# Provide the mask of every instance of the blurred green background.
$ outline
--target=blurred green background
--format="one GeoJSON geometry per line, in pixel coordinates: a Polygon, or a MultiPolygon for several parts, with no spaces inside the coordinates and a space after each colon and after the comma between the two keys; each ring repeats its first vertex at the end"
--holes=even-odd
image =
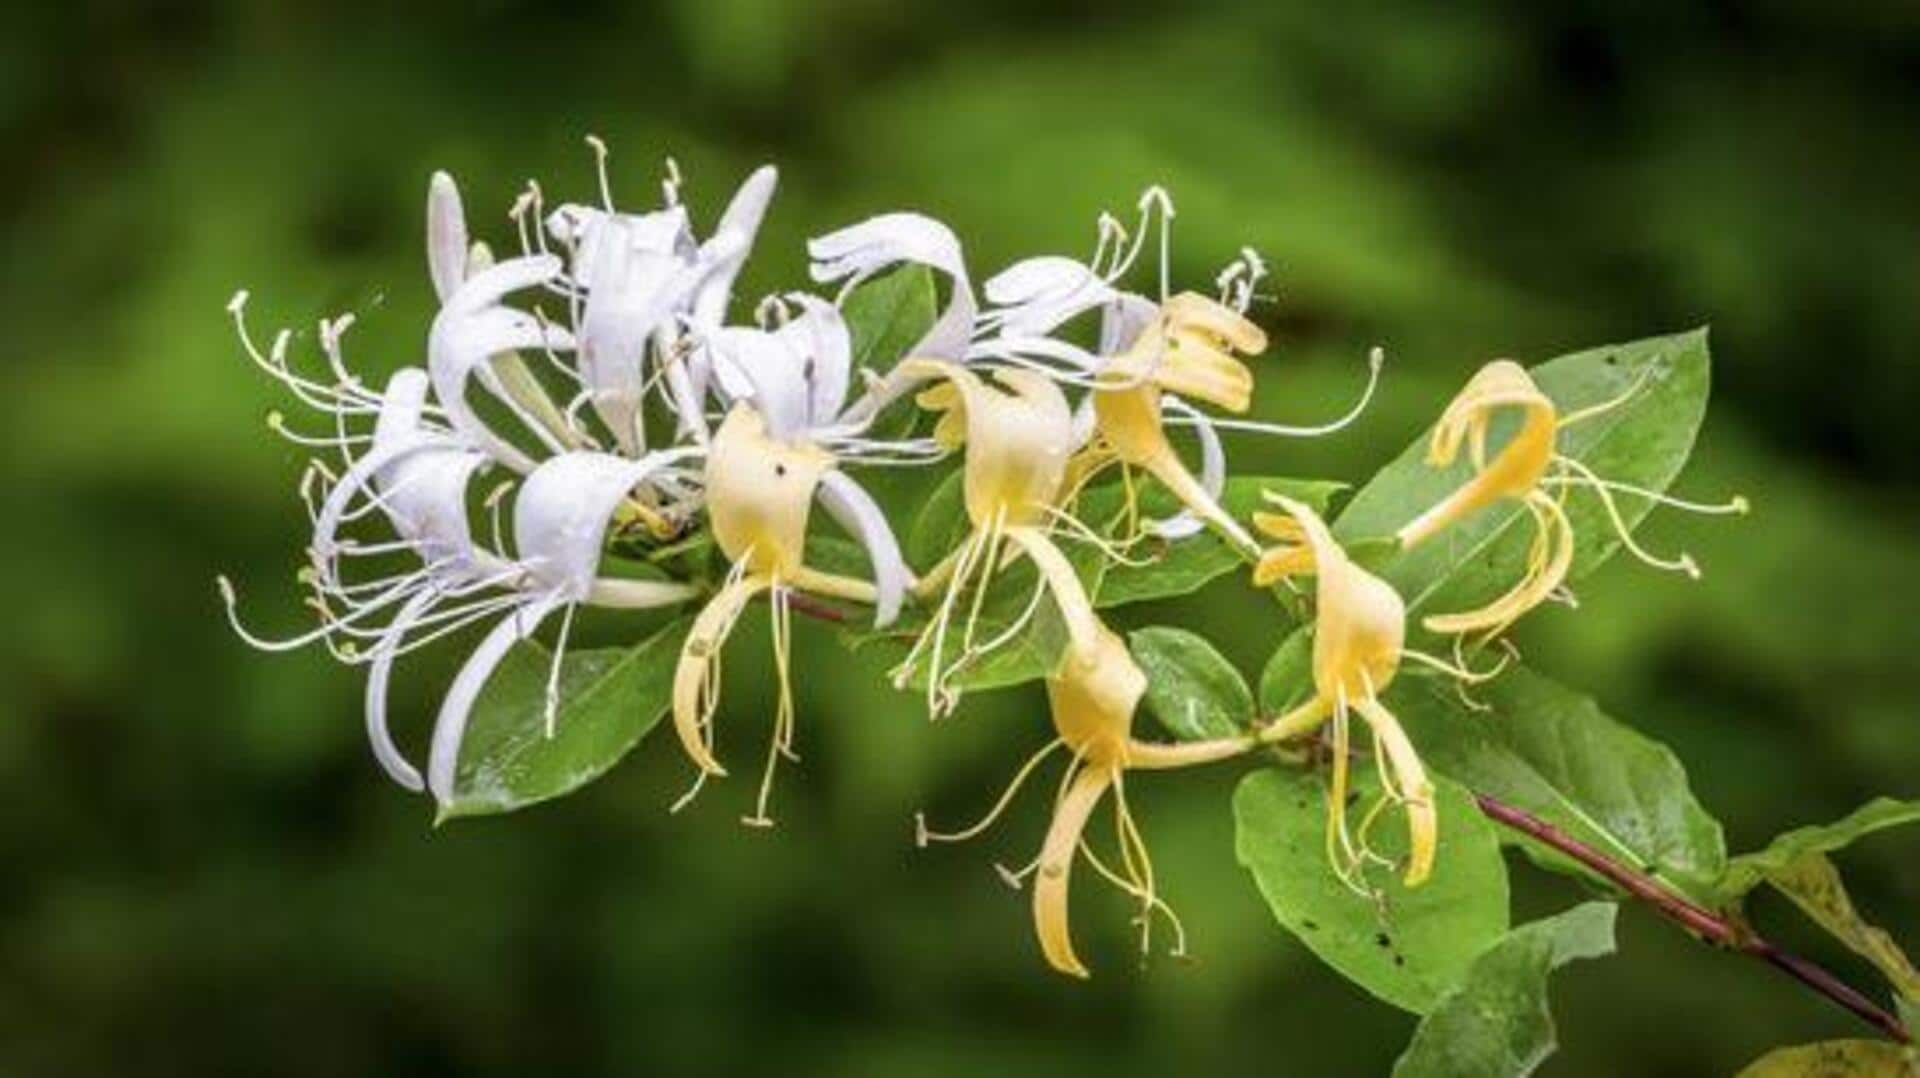
{"type": "MultiPolygon", "coordinates": [[[[367,371],[419,361],[430,306],[418,220],[429,170],[454,170],[480,232],[507,240],[506,204],[529,175],[563,198],[591,192],[587,131],[613,143],[619,193],[644,203],[671,152],[705,221],[754,162],[778,161],[784,182],[743,294],[798,283],[802,237],[886,208],[918,207],[954,224],[981,274],[1022,253],[1087,251],[1094,215],[1161,181],[1177,196],[1176,273],[1200,285],[1244,242],[1269,255],[1281,297],[1260,311],[1278,345],[1260,365],[1264,415],[1313,420],[1343,407],[1375,342],[1392,355],[1381,403],[1363,424],[1319,444],[1235,442],[1238,467],[1360,478],[1407,442],[1473,366],[1712,323],[1716,404],[1682,494],[1751,496],[1747,521],[1658,522],[1649,541],[1695,551],[1708,573],[1693,585],[1618,562],[1583,588],[1583,609],[1545,611],[1520,636],[1532,658],[1679,750],[1737,850],[1882,792],[1920,794],[1915,462],[1920,456],[1920,10],[1909,3],[1307,5],[714,0],[646,5],[26,2],[0,13],[0,326],[0,522],[0,1074],[1367,1074],[1385,1071],[1412,1022],[1332,975],[1284,937],[1232,860],[1227,773],[1142,783],[1137,803],[1196,959],[1135,964],[1120,898],[1083,885],[1074,920],[1097,979],[1083,986],[1046,974],[1029,939],[1026,907],[989,869],[1038,845],[1043,796],[972,846],[915,851],[911,812],[959,821],[981,807],[1045,728],[1037,690],[980,696],[941,726],[848,667],[825,632],[804,632],[800,766],[784,776],[776,832],[739,828],[753,783],[723,782],[680,817],[664,811],[690,775],[677,750],[656,738],[586,793],[518,816],[430,829],[430,807],[383,780],[362,744],[358,676],[315,653],[261,657],[226,632],[211,579],[236,573],[257,624],[294,628],[302,514],[291,489],[301,459],[262,424],[283,401],[240,358],[221,307],[243,285],[264,327],[358,311],[350,352],[367,371]]],[[[1564,1075],[1726,1074],[1771,1045],[1860,1032],[1848,1017],[1747,960],[1711,953],[1636,910],[1622,917],[1623,957],[1573,968],[1556,983],[1564,1075]]],[[[1862,906],[1908,940],[1920,938],[1920,858],[1897,832],[1843,858],[1862,906]]],[[[1254,671],[1280,630],[1234,584],[1140,619],[1197,619],[1254,671]]],[[[734,753],[756,754],[770,695],[745,632],[720,721],[734,753]]],[[[460,648],[446,646],[405,666],[396,702],[414,744],[460,648]]],[[[1760,923],[1866,985],[1870,975],[1761,901],[1760,923]]],[[[1572,887],[1523,871],[1515,905],[1527,917],[1570,903],[1572,887]]]]}

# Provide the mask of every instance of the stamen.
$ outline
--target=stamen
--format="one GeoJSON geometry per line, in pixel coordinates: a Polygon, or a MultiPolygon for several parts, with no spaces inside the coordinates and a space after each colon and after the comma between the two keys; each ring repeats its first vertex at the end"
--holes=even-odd
{"type": "Polygon", "coordinates": [[[1748,499],[1743,495],[1733,495],[1726,502],[1707,503],[1683,499],[1623,482],[1596,477],[1589,479],[1576,480],[1560,476],[1542,478],[1542,486],[1575,487],[1580,485],[1601,486],[1612,492],[1633,495],[1660,505],[1687,512],[1705,515],[1746,515],[1751,511],[1748,499]]]}
{"type": "Polygon", "coordinates": [[[587,134],[584,140],[594,153],[596,173],[603,207],[610,215],[615,212],[608,172],[609,151],[606,143],[597,135],[587,134]]]}
{"type": "Polygon", "coordinates": [[[1598,497],[1623,547],[1639,560],[1653,568],[1684,573],[1690,578],[1697,579],[1701,576],[1698,565],[1689,554],[1683,552],[1672,559],[1661,558],[1650,553],[1635,540],[1608,486],[1586,464],[1567,456],[1555,456],[1555,461],[1575,473],[1598,497]]]}
{"type": "MultiPolygon", "coordinates": [[[[1385,359],[1383,348],[1376,347],[1370,350],[1368,362],[1369,369],[1368,380],[1362,394],[1346,413],[1331,422],[1309,426],[1297,426],[1227,418],[1208,417],[1207,421],[1216,428],[1244,432],[1263,433],[1286,437],[1317,437],[1337,432],[1357,421],[1365,412],[1377,389],[1385,359]]],[[[1191,426],[1200,421],[1194,417],[1185,415],[1167,418],[1167,425],[1191,426]]]]}
{"type": "Polygon", "coordinates": [[[1014,799],[1025,782],[1046,758],[1066,743],[1056,737],[1032,754],[1017,771],[987,813],[973,824],[957,831],[941,832],[932,830],[927,826],[924,812],[915,812],[915,845],[923,849],[933,842],[956,843],[967,841],[985,832],[997,821],[1014,799]]]}
{"type": "Polygon", "coordinates": [[[568,603],[565,607],[545,689],[545,703],[544,714],[546,739],[552,740],[556,733],[557,716],[560,702],[560,674],[577,603],[568,603]]]}
{"type": "Polygon", "coordinates": [[[1610,399],[1563,415],[1558,421],[1558,426],[1564,428],[1572,426],[1608,412],[1627,402],[1640,391],[1656,371],[1656,364],[1649,363],[1643,366],[1634,380],[1624,391],[1610,399]]]}

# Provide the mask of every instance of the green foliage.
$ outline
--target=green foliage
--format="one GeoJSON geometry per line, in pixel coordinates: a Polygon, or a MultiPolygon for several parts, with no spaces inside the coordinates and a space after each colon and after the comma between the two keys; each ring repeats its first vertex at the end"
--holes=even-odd
{"type": "Polygon", "coordinates": [[[886,372],[924,335],[937,316],[935,289],[931,273],[925,266],[914,264],[899,267],[861,283],[848,294],[840,308],[851,338],[855,393],[859,388],[860,371],[886,372]]]}
{"type": "MultiPolygon", "coordinates": [[[[1444,779],[1436,781],[1440,842],[1432,877],[1420,887],[1407,888],[1390,868],[1372,868],[1365,875],[1373,897],[1356,893],[1335,875],[1329,857],[1324,783],[1320,775],[1274,767],[1246,776],[1235,793],[1236,851],[1280,923],[1331,966],[1382,1000],[1416,1013],[1428,1013],[1464,984],[1475,957],[1504,934],[1508,925],[1507,877],[1497,838],[1464,789],[1444,779]]],[[[1390,861],[1405,856],[1407,834],[1398,813],[1388,812],[1373,832],[1376,850],[1390,861]]],[[[1354,788],[1363,807],[1380,792],[1369,771],[1355,775],[1354,788]]]]}
{"type": "MultiPolygon", "coordinates": [[[[1582,463],[1604,479],[1663,493],[1684,465],[1704,414],[1709,382],[1709,357],[1705,330],[1570,353],[1531,369],[1532,377],[1565,415],[1579,409],[1617,402],[1605,412],[1559,432],[1558,453],[1582,463]]],[[[1450,528],[1446,535],[1390,559],[1377,570],[1394,585],[1406,601],[1410,616],[1476,607],[1506,591],[1519,576],[1532,538],[1528,514],[1515,502],[1487,507],[1450,528]]],[[[1362,488],[1333,524],[1343,542],[1387,536],[1455,489],[1470,473],[1465,459],[1444,470],[1426,464],[1427,438],[1420,438],[1362,488]]],[[[1599,497],[1582,487],[1569,494],[1566,510],[1577,537],[1569,584],[1600,566],[1620,545],[1599,497]]],[[[1622,519],[1631,528],[1653,508],[1650,500],[1616,494],[1622,519]]],[[[1498,423],[1489,452],[1500,443],[1498,423]]]]}
{"type": "Polygon", "coordinates": [[[1835,867],[1824,854],[1810,853],[1768,871],[1767,880],[1822,928],[1877,968],[1903,1000],[1920,1000],[1920,974],[1898,944],[1883,930],[1867,922],[1857,911],[1835,867]]]}
{"type": "Polygon", "coordinates": [[[559,704],[550,736],[546,716],[546,693],[553,655],[535,641],[522,642],[507,653],[475,704],[456,771],[453,800],[441,807],[439,820],[507,812],[567,794],[592,781],[620,761],[668,710],[675,664],[690,622],[682,619],[630,647],[567,651],[560,664],[559,704]]]}
{"type": "Polygon", "coordinates": [[[1241,675],[1203,636],[1177,627],[1155,626],[1134,631],[1127,636],[1131,652],[1147,676],[1145,704],[1162,725],[1180,739],[1193,740],[1230,736],[1244,731],[1256,716],[1253,696],[1241,675]]]}
{"type": "Polygon", "coordinates": [[[1475,959],[1463,983],[1423,1018],[1408,1048],[1393,1068],[1393,1078],[1520,1078],[1531,1073],[1557,1048],[1556,1029],[1546,993],[1551,972],[1573,960],[1603,957],[1614,952],[1615,905],[1593,901],[1552,917],[1515,928],[1475,959]]]}
{"type": "Polygon", "coordinates": [[[1910,1078],[1913,1073],[1911,1051],[1889,1042],[1858,1039],[1841,1039],[1774,1050],[1740,1071],[1737,1078],[1910,1078]]]}
{"type": "MultiPolygon", "coordinates": [[[[1430,766],[1462,783],[1536,815],[1612,858],[1655,875],[1695,897],[1704,897],[1726,863],[1722,827],[1695,799],[1681,764],[1671,751],[1605,714],[1593,700],[1521,665],[1488,683],[1467,689],[1475,703],[1471,707],[1452,682],[1424,676],[1402,677],[1389,694],[1397,712],[1430,766]]],[[[1588,875],[1586,870],[1528,839],[1513,839],[1536,862],[1553,870],[1588,875]]]]}
{"type": "Polygon", "coordinates": [[[1884,829],[1920,820],[1920,800],[1904,800],[1883,797],[1874,799],[1843,818],[1828,824],[1800,827],[1777,836],[1762,849],[1732,858],[1716,884],[1715,892],[1721,901],[1734,901],[1765,879],[1804,857],[1834,852],[1843,849],[1859,839],[1884,829]]]}

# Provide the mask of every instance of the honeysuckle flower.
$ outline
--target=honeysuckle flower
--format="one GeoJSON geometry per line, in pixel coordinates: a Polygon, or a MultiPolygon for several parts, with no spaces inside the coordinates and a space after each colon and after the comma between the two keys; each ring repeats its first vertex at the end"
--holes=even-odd
{"type": "Polygon", "coordinates": [[[942,594],[936,612],[894,674],[896,686],[903,686],[923,659],[927,666],[927,699],[931,715],[949,712],[960,696],[947,682],[962,665],[1002,647],[1026,623],[1024,617],[992,639],[976,646],[974,637],[986,589],[1005,562],[1003,543],[1031,559],[1039,575],[1039,588],[1026,613],[1031,617],[1042,592],[1050,593],[1062,615],[1073,647],[1090,647],[1098,622],[1073,566],[1049,536],[1053,524],[1071,519],[1058,508],[1073,437],[1071,412],[1057,384],[1030,370],[1003,368],[981,374],[954,363],[915,359],[901,365],[907,378],[942,381],[918,395],[921,406],[942,412],[933,437],[946,446],[964,446],[963,499],[971,529],[958,548],[919,581],[918,595],[942,594]],[[960,634],[958,655],[948,659],[947,641],[961,599],[970,586],[977,588],[960,634]]]}
{"type": "Polygon", "coordinates": [[[1307,575],[1316,576],[1312,677],[1313,696],[1261,731],[1260,740],[1275,743],[1331,724],[1332,777],[1328,794],[1328,856],[1340,878],[1359,891],[1358,872],[1375,856],[1367,848],[1364,833],[1381,808],[1392,802],[1405,808],[1410,833],[1409,856],[1403,878],[1408,887],[1423,883],[1430,875],[1438,839],[1433,786],[1409,737],[1380,699],[1406,657],[1423,657],[1404,648],[1405,608],[1401,597],[1383,580],[1353,563],[1312,508],[1293,500],[1267,492],[1267,499],[1285,514],[1256,513],[1254,526],[1280,543],[1261,557],[1253,572],[1255,586],[1265,587],[1282,580],[1307,575]],[[1385,798],[1368,813],[1357,839],[1345,825],[1350,744],[1349,715],[1357,713],[1371,730],[1385,798]]]}
{"type": "Polygon", "coordinates": [[[636,460],[596,451],[574,451],[550,457],[529,474],[515,497],[513,527],[517,555],[506,613],[481,640],[453,680],[439,710],[432,738],[426,782],[443,806],[453,798],[456,767],[472,708],[490,675],[515,643],[528,638],[556,611],[564,614],[547,688],[546,714],[550,733],[558,708],[559,674],[574,611],[581,604],[640,609],[672,605],[694,597],[692,587],[675,582],[598,577],[598,569],[609,525],[616,511],[634,489],[698,451],[675,448],[636,460]]]}
{"type": "Polygon", "coordinates": [[[1045,683],[1056,736],[1020,769],[986,817],[962,832],[944,833],[931,831],[918,819],[918,843],[965,841],[990,827],[1040,762],[1063,745],[1072,754],[1038,859],[1022,871],[1006,873],[1011,883],[1034,875],[1032,906],[1035,933],[1047,963],[1059,972],[1085,978],[1089,973],[1074,951],[1069,926],[1069,884],[1074,863],[1083,855],[1100,875],[1139,901],[1142,951],[1149,947],[1151,919],[1157,913],[1166,916],[1176,935],[1174,954],[1184,953],[1184,932],[1179,920],[1157,892],[1152,861],[1126,798],[1125,772],[1135,769],[1164,770],[1224,760],[1244,753],[1258,745],[1253,735],[1171,744],[1142,741],[1131,736],[1133,718],[1146,687],[1146,676],[1115,632],[1096,622],[1091,635],[1070,649],[1045,683]],[[1121,851],[1118,871],[1094,853],[1083,835],[1093,812],[1111,789],[1114,796],[1115,824],[1121,851]]]}
{"type": "Polygon", "coordinates": [[[562,452],[578,443],[544,390],[517,354],[520,349],[571,350],[574,342],[569,332],[504,303],[509,294],[554,283],[563,269],[559,259],[546,255],[518,258],[495,264],[485,246],[470,243],[461,198],[453,179],[442,171],[430,180],[427,213],[427,245],[430,275],[443,305],[429,332],[428,363],[436,398],[450,423],[465,439],[516,472],[530,472],[537,461],[514,442],[490,429],[467,399],[469,381],[475,381],[502,401],[547,452],[562,452]]]}
{"type": "Polygon", "coordinates": [[[1474,475],[1447,497],[1404,525],[1396,535],[1403,548],[1411,548],[1442,532],[1449,525],[1500,501],[1512,499],[1522,503],[1536,525],[1522,577],[1506,592],[1478,609],[1425,617],[1422,624],[1433,633],[1495,637],[1531,609],[1560,592],[1572,563],[1577,538],[1564,506],[1568,491],[1583,488],[1598,496],[1619,541],[1636,558],[1652,567],[1698,577],[1699,569],[1689,554],[1664,559],[1647,551],[1634,538],[1616,502],[1615,494],[1631,495],[1692,512],[1719,514],[1747,512],[1747,502],[1739,496],[1719,505],[1695,503],[1601,477],[1588,466],[1556,449],[1559,432],[1618,407],[1640,389],[1640,381],[1613,399],[1563,416],[1520,364],[1501,359],[1481,367],[1443,412],[1430,439],[1427,462],[1436,469],[1451,466],[1465,446],[1474,475]],[[1488,434],[1493,418],[1505,410],[1519,414],[1520,427],[1498,451],[1489,457],[1488,434]]]}
{"type": "Polygon", "coordinates": [[[987,282],[984,290],[992,306],[980,319],[987,332],[974,343],[970,356],[1038,369],[1059,381],[1089,388],[1082,418],[1088,444],[1069,466],[1068,487],[1077,491],[1103,469],[1119,464],[1127,500],[1121,519],[1132,522],[1122,546],[1143,533],[1178,540],[1210,526],[1248,558],[1258,557],[1259,545],[1219,502],[1225,479],[1225,456],[1218,430],[1223,427],[1298,436],[1331,433],[1357,418],[1370,399],[1380,370],[1380,353],[1374,352],[1367,391],[1343,419],[1313,428],[1217,419],[1194,405],[1196,401],[1239,415],[1250,407],[1254,376],[1240,356],[1263,353],[1267,336],[1245,316],[1266,266],[1250,249],[1220,274],[1218,301],[1189,291],[1166,297],[1172,202],[1157,186],[1141,196],[1139,224],[1132,241],[1112,217],[1102,217],[1099,243],[1089,264],[1054,255],[1019,261],[987,282]],[[1136,467],[1153,476],[1183,504],[1183,511],[1168,520],[1140,520],[1131,473],[1136,467]],[[1139,258],[1147,238],[1157,227],[1160,243],[1160,302],[1122,289],[1118,284],[1139,258]],[[1100,313],[1098,348],[1090,352],[1055,335],[1059,327],[1096,308],[1100,313]],[[1169,442],[1168,424],[1192,427],[1200,446],[1201,468],[1197,477],[1169,442]]]}
{"type": "Polygon", "coordinates": [[[579,373],[584,395],[624,451],[631,454],[646,443],[642,405],[656,368],[684,432],[703,442],[708,434],[702,406],[708,376],[708,361],[685,333],[686,327],[715,328],[723,321],[734,282],[750,250],[777,183],[777,171],[768,165],[756,170],[739,188],[707,241],[697,241],[688,211],[677,199],[677,177],[665,185],[666,205],[641,215],[615,211],[607,178],[605,146],[590,138],[598,159],[603,205],[564,204],[546,217],[546,232],[571,252],[568,290],[578,309],[579,373]],[[650,346],[657,368],[647,364],[650,346]]]}
{"type": "MultiPolygon", "coordinates": [[[[427,373],[410,367],[393,375],[381,400],[370,442],[316,501],[310,567],[301,574],[321,623],[316,629],[281,641],[250,633],[238,620],[234,588],[224,577],[218,582],[234,629],[253,646],[276,651],[324,640],[344,662],[369,665],[365,696],[366,727],[375,758],[396,782],[416,792],[428,784],[394,743],[387,720],[387,689],[395,659],[409,651],[505,611],[529,633],[556,606],[579,602],[626,608],[657,607],[693,597],[684,584],[592,578],[604,529],[572,521],[574,546],[562,549],[549,522],[564,508],[577,509],[588,484],[565,477],[599,454],[571,453],[547,460],[523,490],[516,534],[522,556],[511,559],[475,541],[468,522],[469,488],[475,475],[494,460],[436,421],[427,373]],[[364,580],[348,580],[343,561],[398,553],[416,555],[420,565],[364,580]],[[397,534],[392,541],[362,543],[341,537],[343,528],[377,511],[397,534]],[[555,565],[571,566],[574,576],[562,581],[555,576],[555,565]],[[594,559],[582,561],[589,538],[594,559]]],[[[475,656],[492,655],[470,687],[474,694],[512,639],[498,626],[475,656]]],[[[472,697],[451,693],[441,726],[462,731],[472,697]]],[[[666,454],[631,465],[631,479],[613,501],[676,458],[666,454]]],[[[434,791],[444,801],[452,778],[449,770],[434,791]]],[[[302,489],[330,473],[317,466],[302,489]]],[[[333,350],[338,334],[323,334],[333,350]]],[[[458,732],[450,750],[457,755],[458,732]]]]}
{"type": "MultiPolygon", "coordinates": [[[[899,212],[880,215],[808,242],[812,278],[819,283],[840,282],[839,301],[865,280],[901,264],[921,264],[948,277],[951,291],[947,304],[925,333],[901,358],[964,361],[973,332],[977,306],[959,240],[947,226],[922,214],[899,212]]],[[[909,368],[903,361],[866,388],[866,392],[847,410],[846,422],[857,425],[867,423],[926,376],[923,368],[909,368]]]]}
{"type": "MultiPolygon", "coordinates": [[[[840,470],[836,453],[813,439],[813,415],[837,412],[846,382],[845,333],[794,322],[778,333],[724,329],[711,339],[722,385],[738,380],[739,397],[710,443],[705,472],[706,507],[715,543],[732,564],[724,583],[697,617],[682,650],[673,685],[673,719],[678,738],[701,772],[689,798],[707,776],[725,774],[713,753],[712,717],[718,704],[721,649],[747,602],[762,591],[769,593],[778,690],[775,725],[755,814],[745,821],[758,827],[772,824],[767,809],[777,759],[792,752],[794,718],[789,661],[791,593],[798,591],[875,604],[877,624],[886,625],[896,617],[910,577],[886,518],[864,489],[840,470]],[[805,564],[805,538],[812,505],[816,495],[866,548],[875,575],[872,583],[822,571],[805,564]]],[[[838,316],[825,306],[815,313],[830,326],[838,316]]]]}

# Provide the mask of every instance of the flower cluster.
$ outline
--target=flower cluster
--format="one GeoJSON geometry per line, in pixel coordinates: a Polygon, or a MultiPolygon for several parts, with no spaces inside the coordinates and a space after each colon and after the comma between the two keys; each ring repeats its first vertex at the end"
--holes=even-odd
{"type": "MultiPolygon", "coordinates": [[[[1245,420],[1266,335],[1249,316],[1267,269],[1250,249],[1225,267],[1212,296],[1168,287],[1172,201],[1149,189],[1132,229],[1103,216],[1091,257],[1033,256],[974,285],[959,238],[922,214],[889,212],[810,241],[813,280],[834,290],[772,294],[743,321],[732,291],[777,185],[771,166],[752,173],[704,237],[679,197],[680,175],[670,167],[660,206],[638,213],[614,207],[604,145],[590,139],[600,167],[599,199],[549,208],[535,185],[512,205],[518,252],[502,260],[470,236],[459,189],[442,173],[428,185],[427,266],[440,306],[425,336],[424,360],[371,387],[350,369],[342,352],[351,317],[319,325],[320,358],[301,370],[285,331],[261,348],[247,329],[245,292],[230,305],[247,356],[322,420],[304,433],[274,416],[279,433],[318,452],[298,484],[312,524],[302,581],[319,625],[290,639],[265,639],[241,624],[231,583],[219,582],[235,629],[262,649],[318,643],[366,671],[364,720],[374,756],[397,784],[450,801],[470,717],[490,676],[516,644],[547,628],[554,641],[545,708],[550,734],[560,710],[561,666],[577,609],[697,606],[671,682],[671,724],[701,783],[724,774],[713,731],[727,638],[757,597],[770,611],[778,705],[751,824],[767,826],[774,772],[795,741],[790,615],[821,598],[860,604],[913,640],[894,682],[923,682],[930,717],[958,707],[962,671],[1018,639],[1044,604],[1058,614],[1066,638],[1045,681],[1053,734],[979,825],[950,834],[919,825],[921,842],[969,838],[989,825],[1048,754],[1067,750],[1049,831],[1029,868],[1036,937],[1053,968],[1084,976],[1068,930],[1068,879],[1079,859],[1139,902],[1143,946],[1156,915],[1180,926],[1158,894],[1144,837],[1127,804],[1126,773],[1209,764],[1324,730],[1330,754],[1328,854],[1343,879],[1364,890],[1368,826],[1388,804],[1403,808],[1410,838],[1403,879],[1414,886],[1433,872],[1438,826],[1432,781],[1382,696],[1406,659],[1469,683],[1490,676],[1406,647],[1407,609],[1392,586],[1350,557],[1312,507],[1284,497],[1243,523],[1223,503],[1226,431],[1309,437],[1341,429],[1368,404],[1382,369],[1377,350],[1353,410],[1319,427],[1245,420]],[[1169,744],[1135,738],[1131,729],[1147,680],[1123,640],[1104,623],[1061,540],[1089,543],[1101,558],[1123,560],[1143,538],[1159,543],[1220,542],[1245,559],[1261,588],[1313,576],[1313,655],[1307,703],[1233,737],[1169,744]],[[861,476],[874,468],[924,468],[959,453],[966,533],[949,553],[915,572],[861,476]],[[940,278],[946,297],[922,335],[898,353],[856,367],[846,302],[865,281],[910,265],[940,278]],[[390,733],[387,685],[402,654],[484,624],[434,716],[423,773],[390,733]],[[609,572],[609,547],[669,550],[699,537],[726,562],[717,583],[609,572]],[[1347,823],[1350,713],[1360,716],[1380,762],[1382,799],[1356,833],[1347,823]],[[854,577],[808,562],[815,502],[866,551],[867,572],[854,577]],[[983,633],[985,597],[1023,562],[1036,581],[1023,615],[983,633]],[[1079,496],[1108,471],[1118,471],[1123,511],[1113,520],[1082,520],[1079,496]],[[1117,860],[1096,854],[1084,831],[1103,798],[1116,813],[1117,860]],[[1164,519],[1147,516],[1137,494],[1150,481],[1182,507],[1164,519]],[[883,417],[918,410],[932,419],[925,435],[897,435],[883,417]],[[1129,284],[1150,249],[1159,263],[1147,290],[1129,284]],[[1197,465],[1174,448],[1173,433],[1192,433],[1197,465]]],[[[1465,446],[1474,475],[1396,536],[1407,548],[1506,498],[1523,505],[1539,529],[1522,579],[1484,608],[1426,618],[1424,629],[1476,648],[1564,589],[1576,540],[1564,500],[1574,488],[1597,493],[1627,545],[1652,564],[1692,570],[1635,547],[1614,498],[1634,493],[1555,450],[1556,433],[1606,408],[1561,416],[1522,368],[1503,360],[1480,371],[1438,421],[1431,461],[1448,466],[1465,446]],[[1519,430],[1494,447],[1489,417],[1508,408],[1521,414],[1519,430]]]]}

